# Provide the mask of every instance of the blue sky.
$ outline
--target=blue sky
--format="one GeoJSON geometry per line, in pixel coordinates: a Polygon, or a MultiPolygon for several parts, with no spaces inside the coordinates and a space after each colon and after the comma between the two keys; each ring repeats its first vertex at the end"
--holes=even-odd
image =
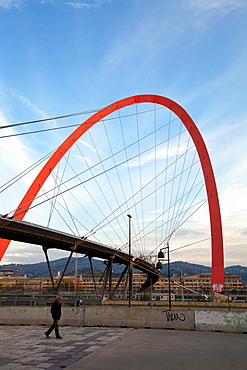
{"type": "MultiPolygon", "coordinates": [[[[0,0],[0,113],[1,125],[50,117],[103,107],[122,98],[138,94],[153,94],[162,95],[174,100],[185,108],[199,128],[208,147],[215,172],[221,207],[224,236],[226,265],[236,264],[247,265],[246,248],[246,208],[247,204],[246,177],[247,161],[246,157],[247,129],[246,103],[247,93],[247,41],[247,4],[245,0],[180,0],[176,1],[120,0],[63,1],[59,0],[0,0]]],[[[51,149],[54,142],[58,145],[64,137],[62,133],[47,135],[43,139],[24,137],[0,140],[2,183],[32,162],[38,143],[44,153],[51,149]]],[[[1,262],[34,262],[42,260],[42,254],[34,252],[24,255],[14,242],[1,262]]],[[[194,253],[191,262],[209,264],[208,255],[202,250],[194,253]]],[[[174,260],[187,258],[182,252],[174,254],[174,260]]],[[[0,203],[5,204],[6,200],[2,198],[0,203]]],[[[15,193],[12,198],[20,199],[15,193]]]]}

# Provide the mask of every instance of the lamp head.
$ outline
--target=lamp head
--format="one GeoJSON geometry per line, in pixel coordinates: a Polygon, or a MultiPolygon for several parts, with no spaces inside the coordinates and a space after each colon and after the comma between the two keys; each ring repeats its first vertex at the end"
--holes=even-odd
{"type": "Polygon", "coordinates": [[[161,262],[159,260],[156,266],[156,268],[160,270],[163,269],[163,266],[161,262]]]}
{"type": "Polygon", "coordinates": [[[158,254],[158,258],[160,259],[164,259],[164,254],[162,250],[160,250],[158,254]]]}

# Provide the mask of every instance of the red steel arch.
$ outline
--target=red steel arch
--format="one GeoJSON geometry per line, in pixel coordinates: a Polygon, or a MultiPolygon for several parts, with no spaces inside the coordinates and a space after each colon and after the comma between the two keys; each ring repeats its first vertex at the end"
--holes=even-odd
{"type": "MultiPolygon", "coordinates": [[[[137,95],[120,100],[110,105],[93,115],[78,127],[59,147],[50,158],[44,166],[33,182],[20,203],[13,216],[18,219],[22,220],[42,186],[48,177],[60,160],[76,141],[91,127],[96,123],[108,115],[121,108],[138,103],[154,103],[162,105],[174,112],[181,120],[190,134],[198,153],[203,171],[208,200],[209,208],[211,232],[212,273],[212,290],[223,292],[224,288],[224,253],[221,217],[217,189],[214,175],[211,163],[207,149],[203,139],[196,125],[186,111],[179,105],[175,102],[165,97],[156,95],[137,95]]],[[[3,256],[10,242],[11,241],[1,239],[0,260],[3,256]]]]}

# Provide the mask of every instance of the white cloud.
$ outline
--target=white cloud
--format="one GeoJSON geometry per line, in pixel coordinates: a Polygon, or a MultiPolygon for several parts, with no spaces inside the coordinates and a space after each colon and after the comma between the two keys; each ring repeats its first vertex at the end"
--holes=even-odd
{"type": "Polygon", "coordinates": [[[90,148],[90,150],[91,152],[96,153],[97,151],[97,153],[107,157],[107,154],[102,151],[103,150],[97,149],[97,150],[90,144],[86,141],[82,140],[80,140],[80,144],[81,143],[88,148],[90,148]]]}
{"type": "MultiPolygon", "coordinates": [[[[13,263],[17,264],[22,263],[20,264],[33,263],[38,263],[45,260],[44,253],[40,245],[34,245],[20,242],[12,241],[9,246],[3,258],[0,262],[0,266],[6,264],[13,263]]],[[[54,249],[48,252],[50,260],[66,257],[68,254],[68,252],[54,249]]]]}
{"type": "Polygon", "coordinates": [[[68,5],[76,9],[85,8],[91,8],[91,5],[86,3],[74,2],[66,2],[63,4],[68,5]]]}
{"type": "MultiPolygon", "coordinates": [[[[99,7],[105,3],[108,3],[112,1],[110,0],[90,0],[82,2],[80,1],[75,1],[71,0],[71,1],[61,3],[64,5],[67,5],[72,7],[76,9],[89,8],[87,9],[99,7]]],[[[15,8],[16,8],[20,9],[22,5],[28,1],[30,0],[0,0],[0,8],[5,8],[3,9],[9,10],[15,8]]],[[[50,3],[54,3],[57,1],[53,0],[40,0],[38,1],[42,4],[50,3]]]]}
{"type": "Polygon", "coordinates": [[[111,2],[111,0],[94,0],[90,1],[86,1],[82,2],[78,1],[71,1],[65,2],[62,4],[68,5],[76,9],[89,8],[87,9],[98,7],[100,7],[102,4],[111,2]]]}
{"type": "MultiPolygon", "coordinates": [[[[0,140],[0,151],[1,173],[1,191],[3,190],[2,187],[7,181],[30,166],[32,162],[30,159],[32,153],[29,148],[25,146],[24,142],[16,137],[11,137],[9,138],[4,138],[0,140]]],[[[17,186],[18,191],[14,191],[9,195],[2,196],[1,206],[0,213],[6,213],[13,210],[9,208],[11,207],[15,208],[20,200],[20,195],[22,192],[22,185],[27,186],[31,183],[30,175],[26,175],[23,179],[18,188],[17,186]]],[[[0,110],[0,121],[2,125],[7,125],[6,119],[0,110]]],[[[8,129],[8,134],[14,133],[13,129],[8,129]]]]}
{"type": "MultiPolygon", "coordinates": [[[[1,164],[6,167],[8,172],[11,168],[15,169],[15,172],[20,172],[31,164],[30,160],[28,159],[29,151],[27,147],[16,137],[11,137],[9,138],[5,138],[0,140],[0,146],[1,164]]],[[[0,122],[4,125],[8,125],[1,111],[0,112],[0,122]]],[[[8,129],[8,134],[14,133],[13,129],[8,129]]],[[[2,169],[1,167],[1,171],[3,171],[2,169]]]]}
{"type": "Polygon", "coordinates": [[[14,92],[13,95],[17,97],[20,101],[34,112],[39,114],[43,119],[46,118],[48,118],[48,116],[45,112],[41,110],[32,103],[31,103],[29,99],[23,96],[15,94],[14,92]]]}
{"type": "Polygon", "coordinates": [[[247,7],[246,0],[190,0],[186,0],[185,3],[187,5],[191,8],[195,8],[198,12],[203,12],[213,10],[211,11],[216,11],[219,13],[226,14],[231,12],[242,7],[247,7]]]}
{"type": "Polygon", "coordinates": [[[226,265],[235,263],[240,264],[245,266],[247,265],[246,248],[247,248],[246,241],[246,236],[244,230],[246,230],[247,217],[246,213],[247,203],[247,188],[236,185],[229,188],[221,195],[220,199],[222,219],[223,229],[223,235],[225,250],[225,255],[226,265]],[[242,256],[240,261],[239,256],[242,256]]]}
{"type": "Polygon", "coordinates": [[[224,248],[225,253],[224,256],[225,263],[225,267],[233,265],[236,265],[247,266],[246,249],[246,243],[240,244],[238,239],[236,243],[235,241],[234,244],[229,244],[225,243],[224,248]]]}
{"type": "Polygon", "coordinates": [[[97,150],[94,148],[92,148],[91,151],[95,153],[97,152],[97,153],[107,157],[107,154],[105,153],[101,150],[97,149],[97,150]]]}
{"type": "Polygon", "coordinates": [[[0,0],[0,8],[3,7],[1,8],[7,9],[16,8],[20,8],[20,6],[27,0],[0,0]]]}
{"type": "Polygon", "coordinates": [[[75,156],[80,159],[83,159],[88,165],[92,166],[93,164],[92,160],[89,158],[84,156],[80,156],[79,155],[75,156]]]}
{"type": "Polygon", "coordinates": [[[80,142],[85,146],[91,148],[93,147],[87,142],[83,140],[79,140],[79,142],[80,142]]]}
{"type": "Polygon", "coordinates": [[[222,214],[224,215],[225,219],[229,224],[228,226],[232,225],[236,229],[234,230],[238,231],[245,228],[247,219],[246,213],[247,205],[247,188],[239,185],[235,185],[227,189],[221,196],[221,206],[222,214]]]}
{"type": "MultiPolygon", "coordinates": [[[[182,146],[178,148],[174,147],[175,148],[169,148],[168,152],[166,149],[159,149],[147,155],[142,156],[141,159],[141,165],[143,165],[155,160],[160,160],[176,156],[176,155],[180,155],[186,151],[186,147],[184,146],[182,146]]],[[[131,161],[127,164],[122,165],[124,166],[133,167],[137,167],[140,165],[139,158],[138,158],[131,161]]]]}
{"type": "MultiPolygon", "coordinates": [[[[34,104],[27,98],[23,96],[16,94],[13,91],[13,96],[18,98],[24,106],[28,107],[28,108],[38,116],[38,119],[46,119],[50,117],[49,114],[39,108],[34,104]]],[[[58,125],[55,120],[52,119],[51,121],[49,118],[49,125],[53,127],[58,127],[58,125]]],[[[53,136],[56,135],[57,135],[54,131],[52,134],[53,136]]]]}

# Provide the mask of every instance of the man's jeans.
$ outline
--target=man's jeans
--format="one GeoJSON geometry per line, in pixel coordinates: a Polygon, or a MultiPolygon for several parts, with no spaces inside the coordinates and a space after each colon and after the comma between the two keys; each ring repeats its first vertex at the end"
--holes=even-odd
{"type": "Polygon", "coordinates": [[[58,323],[58,319],[52,319],[54,320],[53,323],[49,329],[46,333],[48,336],[55,328],[55,332],[57,339],[59,336],[59,332],[58,323]]]}

